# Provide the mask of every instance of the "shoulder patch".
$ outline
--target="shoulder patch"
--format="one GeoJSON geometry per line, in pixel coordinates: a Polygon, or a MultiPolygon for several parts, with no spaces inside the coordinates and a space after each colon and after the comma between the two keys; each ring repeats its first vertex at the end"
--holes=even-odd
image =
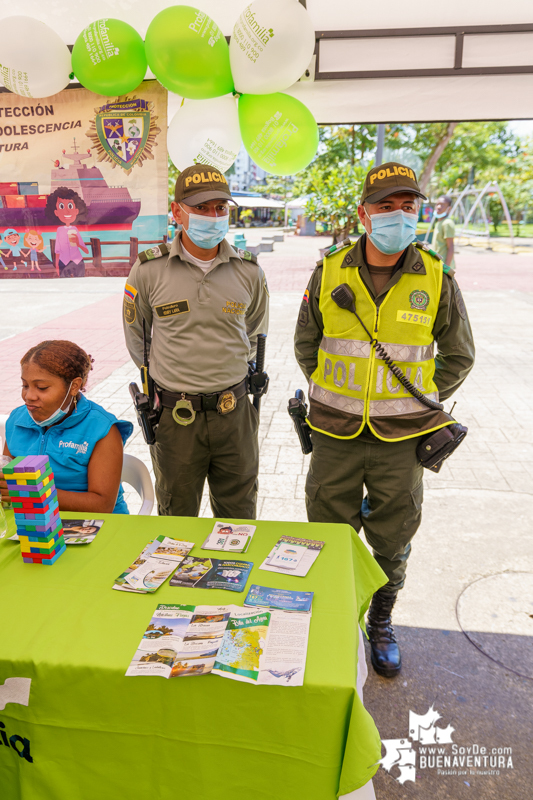
{"type": "Polygon", "coordinates": [[[253,263],[258,264],[257,256],[246,250],[241,250],[243,249],[237,248],[237,253],[241,259],[252,262],[253,263]]]}
{"type": "Polygon", "coordinates": [[[139,253],[138,257],[142,264],[169,254],[170,250],[166,243],[163,242],[159,244],[139,253]]]}
{"type": "Polygon", "coordinates": [[[413,242],[414,246],[419,249],[423,250],[432,256],[442,262],[441,256],[433,250],[431,248],[429,244],[425,242],[421,242],[415,241],[417,242],[413,242]]]}
{"type": "Polygon", "coordinates": [[[442,265],[443,273],[449,277],[451,280],[455,275],[455,270],[443,262],[442,265]]]}
{"type": "Polygon", "coordinates": [[[326,258],[334,253],[344,249],[348,247],[352,247],[354,245],[349,238],[347,238],[341,242],[337,243],[326,249],[323,255],[323,258],[326,258]]]}

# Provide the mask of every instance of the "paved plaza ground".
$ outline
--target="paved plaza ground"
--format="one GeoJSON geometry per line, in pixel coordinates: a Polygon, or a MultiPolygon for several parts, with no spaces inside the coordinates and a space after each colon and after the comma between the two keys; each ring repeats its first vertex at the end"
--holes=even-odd
{"type": "MultiPolygon", "coordinates": [[[[529,369],[533,344],[533,253],[511,254],[464,247],[457,256],[457,273],[475,333],[477,356],[476,367],[456,396],[455,416],[470,428],[467,439],[437,476],[426,472],[423,522],[414,542],[406,586],[400,595],[394,617],[405,662],[401,675],[392,681],[381,678],[371,671],[365,689],[365,703],[375,719],[383,739],[402,739],[409,735],[409,711],[424,715],[432,705],[443,716],[437,725],[454,727],[453,741],[463,747],[512,748],[513,767],[491,774],[438,775],[438,768],[423,768],[418,759],[416,783],[399,784],[396,766],[390,775],[381,768],[374,781],[378,800],[408,798],[499,800],[524,800],[531,795],[533,775],[529,750],[533,671],[532,513],[533,477],[533,370],[529,369]]],[[[135,420],[127,385],[139,376],[124,347],[121,317],[123,278],[0,282],[0,415],[20,404],[19,359],[30,346],[48,338],[70,338],[96,358],[87,395],[123,419],[135,420]]],[[[267,346],[267,368],[271,379],[270,390],[261,407],[260,489],[258,519],[306,521],[304,488],[308,462],[301,452],[286,410],[288,397],[305,384],[293,355],[293,333],[300,300],[321,247],[329,246],[331,239],[290,236],[260,257],[271,291],[271,320],[267,346]]],[[[152,469],[147,450],[138,426],[125,451],[142,459],[152,469]]],[[[132,513],[139,505],[134,493],[127,493],[132,513]]],[[[206,494],[201,515],[211,516],[206,494]]],[[[250,232],[250,241],[260,240],[261,232],[250,232]]]]}

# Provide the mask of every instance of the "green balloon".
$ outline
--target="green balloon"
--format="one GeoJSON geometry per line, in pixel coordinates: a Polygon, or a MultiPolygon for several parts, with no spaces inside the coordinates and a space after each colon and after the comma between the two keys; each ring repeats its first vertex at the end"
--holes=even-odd
{"type": "Polygon", "coordinates": [[[317,151],[319,138],[317,124],[309,109],[297,99],[282,93],[260,95],[242,95],[239,99],[238,111],[241,134],[245,148],[255,163],[269,173],[280,175],[288,175],[296,173],[303,169],[311,162],[317,151]]]}
{"type": "Polygon", "coordinates": [[[229,58],[229,48],[225,38],[216,23],[202,11],[186,5],[179,5],[166,8],[154,17],[147,31],[145,45],[149,67],[162,85],[169,90],[187,98],[198,99],[207,99],[224,95],[233,91],[234,87],[229,58]]]}
{"type": "Polygon", "coordinates": [[[117,19],[105,18],[96,21],[85,28],[75,42],[72,54],[72,66],[74,74],[82,85],[91,91],[107,96],[122,95],[136,89],[145,77],[147,64],[143,40],[136,30],[127,23],[117,19]]]}

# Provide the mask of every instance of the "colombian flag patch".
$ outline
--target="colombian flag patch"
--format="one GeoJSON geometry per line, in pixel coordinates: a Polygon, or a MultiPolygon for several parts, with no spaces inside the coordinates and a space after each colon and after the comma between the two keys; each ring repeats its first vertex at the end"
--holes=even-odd
{"type": "Polygon", "coordinates": [[[133,287],[127,283],[126,282],[124,293],[126,301],[129,302],[134,303],[137,292],[137,290],[133,287]]]}
{"type": "Polygon", "coordinates": [[[304,291],[303,300],[308,303],[309,303],[309,291],[307,288],[305,292],[304,291]]]}

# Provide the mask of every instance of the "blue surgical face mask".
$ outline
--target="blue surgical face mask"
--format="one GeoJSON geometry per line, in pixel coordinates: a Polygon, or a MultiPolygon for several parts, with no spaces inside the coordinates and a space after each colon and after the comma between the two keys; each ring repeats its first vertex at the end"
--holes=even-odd
{"type": "Polygon", "coordinates": [[[62,407],[68,396],[72,385],[72,381],[64,399],[61,404],[59,408],[47,419],[43,421],[38,421],[34,419],[30,412],[29,412],[32,419],[36,425],[42,428],[51,426],[56,423],[68,414],[69,411],[72,404],[72,397],[67,409],[63,411],[62,407]]]}
{"type": "Polygon", "coordinates": [[[390,255],[399,253],[415,240],[418,218],[417,214],[410,214],[400,210],[377,214],[369,215],[364,209],[372,224],[372,232],[368,234],[371,241],[380,252],[390,255]]]}
{"type": "Polygon", "coordinates": [[[187,235],[194,244],[203,249],[209,250],[218,245],[225,237],[229,230],[229,212],[223,216],[213,217],[190,213],[188,215],[188,226],[186,230],[187,235]]]}
{"type": "Polygon", "coordinates": [[[436,219],[440,219],[446,217],[448,213],[448,211],[443,211],[445,212],[437,213],[435,211],[434,216],[436,219]]]}

